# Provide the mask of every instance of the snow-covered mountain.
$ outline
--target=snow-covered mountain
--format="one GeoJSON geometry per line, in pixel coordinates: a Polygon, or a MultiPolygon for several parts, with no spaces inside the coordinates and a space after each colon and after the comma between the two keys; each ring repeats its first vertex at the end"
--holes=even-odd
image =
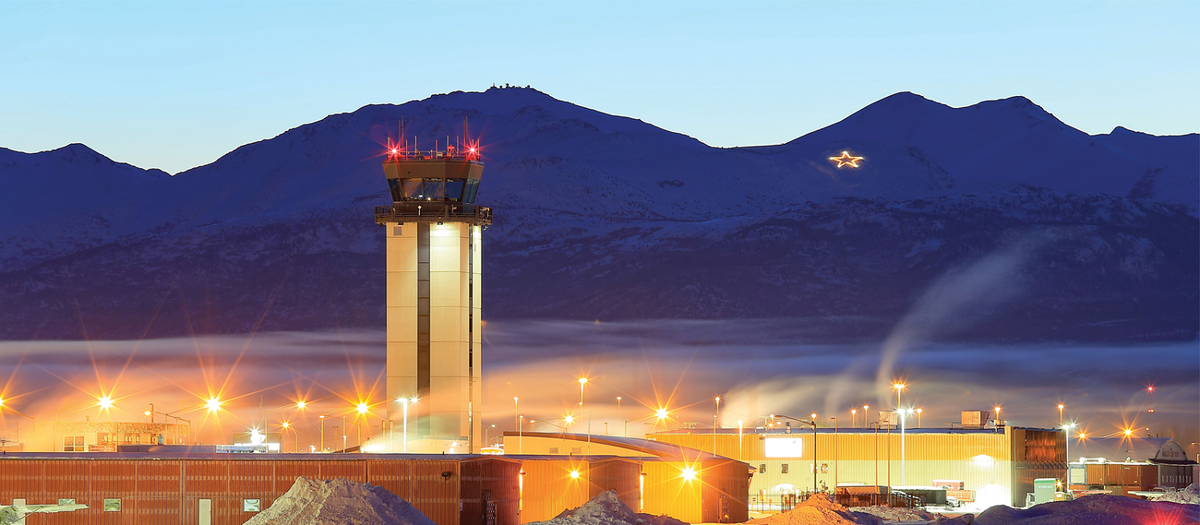
{"type": "Polygon", "coordinates": [[[686,136],[563,102],[530,88],[440,95],[400,105],[373,105],[292,129],[274,138],[242,146],[213,163],[171,176],[114,162],[80,144],[34,154],[0,151],[0,338],[121,337],[273,329],[309,330],[345,326],[383,326],[382,234],[372,221],[372,206],[386,204],[380,154],[403,120],[405,136],[425,150],[462,134],[464,119],[485,144],[486,172],[478,201],[494,208],[497,221],[485,236],[485,317],[562,317],[579,319],[769,317],[804,317],[816,336],[872,335],[885,332],[939,279],[1011,246],[1034,243],[1011,300],[957,331],[959,336],[1000,338],[1189,338],[1197,333],[1197,219],[1200,137],[1156,137],[1122,129],[1089,138],[1021,97],[955,109],[904,92],[877,102],[834,125],[779,146],[715,149],[686,136]],[[827,159],[846,150],[866,158],[860,169],[838,168],[827,159]]]}

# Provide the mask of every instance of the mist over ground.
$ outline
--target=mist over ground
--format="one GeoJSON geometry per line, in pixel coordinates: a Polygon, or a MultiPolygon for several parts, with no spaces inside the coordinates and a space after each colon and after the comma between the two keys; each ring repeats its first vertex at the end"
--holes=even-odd
{"type": "MultiPolygon", "coordinates": [[[[806,417],[815,411],[823,424],[849,427],[852,407],[892,408],[895,392],[877,380],[886,346],[880,339],[843,344],[806,343],[806,319],[735,320],[610,322],[555,321],[490,321],[484,329],[484,426],[492,437],[515,428],[515,415],[525,415],[525,430],[554,431],[567,413],[579,419],[570,430],[584,433],[590,417],[592,433],[622,434],[627,422],[629,434],[639,436],[655,429],[654,408],[668,407],[670,429],[694,422],[700,429],[711,427],[715,396],[721,396],[720,425],[727,427],[762,425],[762,416],[772,413],[806,417]],[[588,376],[583,409],[579,409],[579,377],[588,376]]],[[[0,341],[4,406],[42,422],[91,420],[138,421],[151,402],[159,414],[170,411],[191,420],[198,441],[228,442],[230,434],[264,424],[274,432],[285,419],[298,431],[302,449],[320,442],[319,414],[326,414],[325,439],[328,447],[343,425],[349,428],[348,443],[376,434],[384,411],[384,331],[364,330],[314,333],[285,332],[136,341],[0,341]],[[350,409],[359,401],[371,403],[373,416],[356,422],[350,409]],[[202,405],[211,394],[223,400],[221,413],[211,415],[202,405]],[[111,394],[116,404],[110,413],[99,411],[95,398],[111,394]],[[304,411],[290,406],[299,399],[310,403],[304,411]]],[[[1066,404],[1065,414],[1091,436],[1111,436],[1127,426],[1177,438],[1185,447],[1200,440],[1196,409],[1200,404],[1200,358],[1196,343],[963,345],[912,341],[894,351],[894,377],[906,381],[904,404],[923,408],[921,426],[948,426],[964,410],[988,410],[999,404],[1011,426],[1056,427],[1058,402],[1066,404]],[[1155,385],[1152,419],[1146,385],[1155,385]]],[[[0,410],[0,437],[12,440],[29,432],[29,420],[0,410]]],[[[285,448],[292,449],[298,437],[290,434],[285,448]]],[[[860,408],[856,426],[864,426],[860,408]]]]}

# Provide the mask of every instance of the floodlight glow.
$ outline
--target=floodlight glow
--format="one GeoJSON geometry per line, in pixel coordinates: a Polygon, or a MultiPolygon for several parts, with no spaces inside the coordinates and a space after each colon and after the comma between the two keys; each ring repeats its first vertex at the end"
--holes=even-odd
{"type": "Polygon", "coordinates": [[[569,424],[573,422],[574,418],[571,416],[569,415],[565,417],[565,422],[569,424]]]}
{"type": "Polygon", "coordinates": [[[365,403],[359,403],[357,406],[357,410],[359,414],[365,414],[368,412],[369,408],[365,403]]]}
{"type": "Polygon", "coordinates": [[[108,409],[113,406],[113,402],[109,396],[105,396],[101,398],[100,397],[98,405],[103,409],[108,409]]]}
{"type": "Polygon", "coordinates": [[[578,470],[571,470],[569,476],[573,479],[577,479],[581,476],[578,470]]]}
{"type": "Polygon", "coordinates": [[[682,469],[682,477],[687,481],[691,481],[695,480],[696,476],[695,471],[693,467],[690,467],[682,469]]]}
{"type": "Polygon", "coordinates": [[[665,408],[661,408],[656,411],[656,415],[658,419],[665,419],[668,417],[668,413],[666,409],[665,408]]]}
{"type": "Polygon", "coordinates": [[[298,401],[297,403],[297,407],[301,409],[306,408],[306,402],[304,401],[298,401]]]}
{"type": "Polygon", "coordinates": [[[219,410],[221,406],[221,402],[215,397],[211,397],[207,400],[206,405],[210,412],[215,412],[219,410]]]}

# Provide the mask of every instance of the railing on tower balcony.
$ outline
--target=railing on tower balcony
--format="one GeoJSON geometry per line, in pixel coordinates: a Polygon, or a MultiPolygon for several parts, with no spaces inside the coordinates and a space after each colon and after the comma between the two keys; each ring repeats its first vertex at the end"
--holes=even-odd
{"type": "Polygon", "coordinates": [[[389,206],[375,206],[375,221],[380,225],[390,222],[398,223],[409,222],[439,222],[446,221],[465,222],[485,226],[492,224],[492,212],[490,208],[472,205],[467,205],[434,201],[410,201],[389,206]]]}

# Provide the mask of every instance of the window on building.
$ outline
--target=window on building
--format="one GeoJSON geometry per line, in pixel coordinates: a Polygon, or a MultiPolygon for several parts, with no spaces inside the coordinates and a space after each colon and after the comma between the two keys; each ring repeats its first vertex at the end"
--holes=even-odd
{"type": "Polygon", "coordinates": [[[63,447],[63,451],[68,452],[85,451],[84,436],[64,436],[63,447]]]}
{"type": "Polygon", "coordinates": [[[559,447],[549,447],[549,453],[552,454],[557,454],[559,449],[557,448],[559,447]]]}
{"type": "Polygon", "coordinates": [[[119,512],[121,509],[121,500],[118,498],[105,498],[103,501],[103,512],[119,512]]]}
{"type": "Polygon", "coordinates": [[[765,474],[767,471],[767,465],[765,464],[760,464],[759,467],[758,472],[761,473],[765,474]]]}
{"type": "Polygon", "coordinates": [[[74,505],[76,501],[74,498],[59,498],[58,501],[58,505],[74,505]]]}
{"type": "Polygon", "coordinates": [[[581,454],[582,452],[582,447],[572,447],[571,451],[573,455],[574,454],[581,454]]]}
{"type": "Polygon", "coordinates": [[[781,467],[781,473],[783,474],[787,474],[789,469],[789,468],[788,464],[782,464],[781,467]]]}
{"type": "Polygon", "coordinates": [[[261,499],[243,499],[243,512],[261,512],[261,499]]]}

